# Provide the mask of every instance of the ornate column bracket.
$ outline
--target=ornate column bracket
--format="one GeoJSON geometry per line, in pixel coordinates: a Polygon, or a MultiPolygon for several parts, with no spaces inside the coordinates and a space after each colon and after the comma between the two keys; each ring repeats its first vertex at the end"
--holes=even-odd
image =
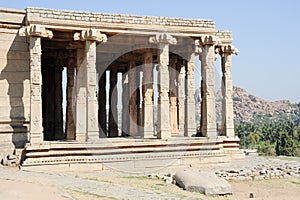
{"type": "Polygon", "coordinates": [[[233,95],[232,74],[232,54],[238,55],[238,50],[232,45],[222,45],[216,47],[215,52],[216,54],[220,54],[221,56],[222,74],[222,94],[223,98],[222,105],[222,131],[225,136],[233,138],[235,136],[234,131],[234,125],[233,104],[233,99],[232,101],[233,95]]]}
{"type": "Polygon", "coordinates": [[[100,30],[91,28],[91,29],[80,31],[82,32],[76,32],[73,37],[74,41],[90,41],[103,42],[107,42],[107,38],[106,34],[101,33],[100,30]]]}
{"type": "Polygon", "coordinates": [[[156,35],[149,38],[149,43],[158,44],[162,43],[165,44],[169,44],[176,45],[177,43],[177,42],[176,38],[172,37],[170,34],[166,33],[160,33],[156,34],[156,35]]]}
{"type": "Polygon", "coordinates": [[[19,36],[25,36],[30,37],[28,36],[34,37],[47,38],[52,39],[53,37],[53,32],[50,30],[45,28],[44,26],[40,25],[32,24],[34,25],[27,26],[20,28],[19,33],[18,31],[19,36]]]}
{"type": "Polygon", "coordinates": [[[167,33],[157,33],[156,36],[148,38],[150,43],[158,44],[159,48],[159,54],[158,61],[159,59],[158,65],[159,63],[158,70],[158,90],[159,94],[158,103],[158,130],[157,137],[161,139],[167,139],[171,137],[170,115],[169,98],[169,71],[168,67],[169,63],[169,45],[172,44],[174,45],[177,44],[177,40],[169,34],[167,33]]]}
{"type": "Polygon", "coordinates": [[[224,45],[220,44],[222,45],[217,45],[215,48],[215,52],[216,54],[220,54],[222,57],[226,54],[231,54],[238,55],[239,53],[238,49],[233,45],[224,45]]]}

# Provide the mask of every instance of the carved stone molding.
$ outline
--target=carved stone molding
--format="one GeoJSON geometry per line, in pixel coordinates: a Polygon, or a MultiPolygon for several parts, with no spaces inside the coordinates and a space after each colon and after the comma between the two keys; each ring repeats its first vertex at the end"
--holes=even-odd
{"type": "Polygon", "coordinates": [[[149,43],[157,44],[159,43],[170,44],[174,45],[178,43],[177,42],[176,38],[175,38],[169,34],[167,33],[160,33],[156,34],[156,35],[149,38],[149,43]]]}
{"type": "Polygon", "coordinates": [[[74,33],[73,39],[76,41],[90,41],[103,42],[107,42],[107,38],[106,34],[101,33],[100,30],[96,29],[90,29],[86,30],[82,30],[84,31],[74,33]]]}

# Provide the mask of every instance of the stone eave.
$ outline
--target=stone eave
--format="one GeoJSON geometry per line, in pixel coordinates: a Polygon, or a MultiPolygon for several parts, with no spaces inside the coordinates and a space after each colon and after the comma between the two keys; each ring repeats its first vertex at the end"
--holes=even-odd
{"type": "Polygon", "coordinates": [[[85,12],[57,10],[36,8],[27,8],[27,25],[34,24],[41,24],[48,28],[59,30],[83,30],[87,28],[95,28],[99,29],[103,32],[118,33],[145,34],[152,34],[156,32],[169,32],[175,35],[195,37],[199,37],[203,35],[210,35],[216,33],[215,23],[211,20],[184,19],[178,18],[156,17],[132,15],[109,14],[85,12]],[[152,24],[150,20],[154,21],[152,24]]]}

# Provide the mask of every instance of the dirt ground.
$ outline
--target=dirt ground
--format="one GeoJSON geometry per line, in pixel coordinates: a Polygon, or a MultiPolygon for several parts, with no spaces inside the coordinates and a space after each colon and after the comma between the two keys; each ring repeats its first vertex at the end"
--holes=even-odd
{"type": "Polygon", "coordinates": [[[100,199],[206,199],[210,200],[229,199],[248,199],[251,192],[255,197],[251,199],[294,200],[299,199],[300,195],[300,178],[286,178],[266,180],[244,181],[230,181],[234,195],[218,196],[206,196],[199,193],[189,192],[182,189],[175,185],[166,183],[162,179],[150,178],[146,176],[136,176],[116,173],[112,171],[88,172],[46,172],[24,171],[15,168],[1,167],[0,169],[0,200],[7,200],[15,199],[26,200],[33,200],[37,199],[52,200],[56,199],[58,200],[81,199],[91,200],[100,199]]]}

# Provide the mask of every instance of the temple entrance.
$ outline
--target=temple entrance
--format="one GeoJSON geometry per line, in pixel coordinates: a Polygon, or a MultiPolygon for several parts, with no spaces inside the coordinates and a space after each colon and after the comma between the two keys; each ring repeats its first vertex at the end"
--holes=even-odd
{"type": "Polygon", "coordinates": [[[45,40],[42,43],[42,51],[43,53],[41,59],[42,67],[42,106],[43,128],[44,140],[52,140],[75,139],[75,129],[73,112],[73,99],[72,92],[74,84],[76,50],[64,49],[64,43],[58,43],[54,44],[53,41],[45,40]]]}

